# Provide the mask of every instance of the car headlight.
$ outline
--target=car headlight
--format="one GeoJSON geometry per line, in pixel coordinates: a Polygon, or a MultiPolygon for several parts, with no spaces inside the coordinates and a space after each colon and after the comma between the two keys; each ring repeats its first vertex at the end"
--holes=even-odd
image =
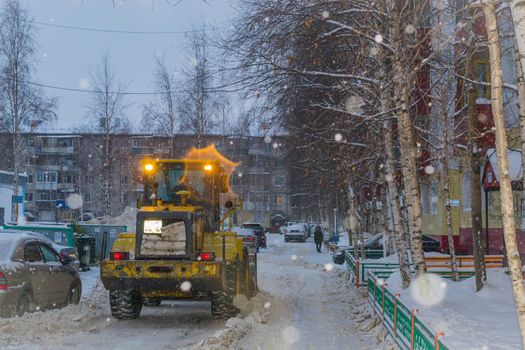
{"type": "Polygon", "coordinates": [[[144,233],[147,233],[160,234],[162,229],[162,221],[160,220],[145,220],[144,223],[144,233]]]}

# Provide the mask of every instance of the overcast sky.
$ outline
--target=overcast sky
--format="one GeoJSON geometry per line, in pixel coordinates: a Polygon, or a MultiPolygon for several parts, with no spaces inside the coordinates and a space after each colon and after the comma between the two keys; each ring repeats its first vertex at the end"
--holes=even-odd
{"type": "MultiPolygon", "coordinates": [[[[89,89],[89,76],[99,63],[103,54],[107,52],[119,78],[128,92],[152,92],[151,77],[153,68],[154,56],[165,54],[169,67],[177,70],[191,63],[191,58],[185,50],[186,43],[184,34],[128,34],[82,31],[35,24],[38,31],[37,82],[44,84],[79,89],[89,89]]],[[[45,24],[94,28],[123,31],[184,31],[205,26],[212,28],[226,28],[228,24],[235,14],[232,4],[235,0],[183,0],[176,6],[170,6],[167,0],[114,0],[115,7],[112,0],[20,0],[29,10],[35,22],[41,22],[45,24]]],[[[58,120],[53,130],[66,131],[84,123],[88,94],[80,92],[67,92],[44,88],[46,95],[59,97],[58,120]]],[[[140,106],[150,100],[152,96],[129,96],[127,101],[134,104],[128,111],[128,116],[137,127],[141,117],[140,106]]]]}

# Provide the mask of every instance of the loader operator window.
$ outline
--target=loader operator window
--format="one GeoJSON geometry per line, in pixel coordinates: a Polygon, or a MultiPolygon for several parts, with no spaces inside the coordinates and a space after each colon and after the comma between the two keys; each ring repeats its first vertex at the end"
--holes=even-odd
{"type": "Polygon", "coordinates": [[[157,197],[163,201],[180,203],[180,197],[176,192],[183,191],[189,191],[191,195],[188,201],[193,203],[200,202],[209,202],[211,199],[209,195],[212,191],[212,177],[202,172],[201,167],[197,165],[195,166],[180,164],[163,164],[162,168],[156,173],[154,181],[158,190],[157,197]]]}

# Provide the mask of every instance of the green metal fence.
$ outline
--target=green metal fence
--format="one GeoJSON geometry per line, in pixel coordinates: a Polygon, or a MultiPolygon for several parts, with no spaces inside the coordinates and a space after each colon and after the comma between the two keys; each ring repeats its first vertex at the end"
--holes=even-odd
{"type": "MultiPolygon", "coordinates": [[[[360,287],[366,285],[369,271],[379,278],[386,279],[399,268],[399,263],[383,263],[371,261],[368,258],[367,261],[356,260],[352,254],[345,252],[345,261],[349,271],[356,286],[360,287]]],[[[437,274],[446,279],[451,279],[453,276],[450,269],[442,268],[432,268],[432,265],[428,265],[429,272],[437,274]]],[[[475,274],[473,270],[463,270],[458,272],[458,276],[460,280],[472,277],[475,274]]],[[[413,268],[413,264],[410,264],[411,271],[414,272],[413,268]]],[[[430,261],[432,258],[428,258],[430,261]]]]}
{"type": "Polygon", "coordinates": [[[383,326],[401,349],[420,350],[448,350],[441,337],[445,336],[443,332],[436,332],[422,322],[417,315],[418,310],[409,308],[399,300],[399,295],[391,292],[388,288],[383,279],[371,272],[367,272],[366,284],[368,291],[368,300],[373,310],[374,316],[382,318],[383,326]]]}

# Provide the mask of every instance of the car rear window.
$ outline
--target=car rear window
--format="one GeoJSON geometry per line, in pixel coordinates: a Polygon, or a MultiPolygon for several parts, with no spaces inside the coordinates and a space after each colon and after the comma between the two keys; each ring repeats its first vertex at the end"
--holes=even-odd
{"type": "Polygon", "coordinates": [[[260,225],[256,224],[246,224],[241,226],[243,227],[241,228],[246,228],[250,229],[261,230],[261,229],[260,225]]]}

